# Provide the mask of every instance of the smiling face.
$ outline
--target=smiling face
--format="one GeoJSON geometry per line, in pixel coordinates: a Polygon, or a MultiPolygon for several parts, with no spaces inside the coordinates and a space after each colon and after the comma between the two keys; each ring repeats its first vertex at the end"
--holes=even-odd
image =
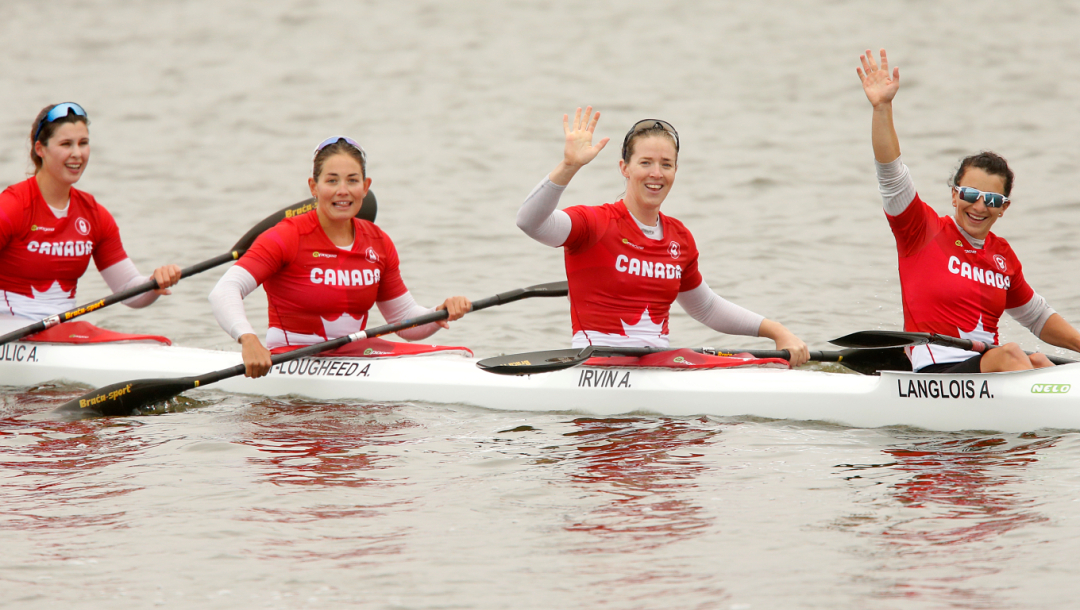
{"type": "Polygon", "coordinates": [[[309,178],[309,185],[312,195],[317,201],[317,209],[321,220],[334,224],[344,222],[353,218],[359,211],[372,181],[364,176],[360,163],[348,154],[334,154],[324,160],[318,179],[309,178]]]}
{"type": "Polygon", "coordinates": [[[640,211],[651,217],[655,215],[668,194],[674,182],[677,166],[677,152],[671,139],[662,135],[651,135],[636,140],[629,162],[619,160],[620,169],[627,182],[625,203],[632,213],[645,223],[650,219],[640,217],[637,212],[640,211]]]}
{"type": "Polygon", "coordinates": [[[88,128],[84,122],[78,121],[59,124],[46,142],[34,142],[34,150],[43,162],[37,173],[39,177],[44,172],[53,180],[69,187],[79,180],[88,163],[90,155],[90,146],[88,128]]]}
{"type": "MultiPolygon", "coordinates": [[[[980,239],[985,239],[996,221],[1009,206],[1009,202],[1000,208],[987,208],[981,196],[975,203],[970,203],[960,197],[957,191],[953,189],[953,204],[956,209],[955,214],[955,219],[958,225],[973,238],[980,239]]],[[[974,188],[984,192],[1005,194],[1005,177],[989,173],[978,167],[968,167],[961,178],[957,182],[957,186],[974,188]]]]}

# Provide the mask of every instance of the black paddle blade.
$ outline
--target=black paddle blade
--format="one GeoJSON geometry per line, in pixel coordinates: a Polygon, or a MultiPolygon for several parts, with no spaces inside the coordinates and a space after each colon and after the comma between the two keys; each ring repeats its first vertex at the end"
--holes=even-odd
{"type": "Polygon", "coordinates": [[[568,281],[558,281],[549,283],[530,286],[523,289],[524,293],[522,298],[539,297],[559,297],[568,295],[568,281]]]}
{"type": "Polygon", "coordinates": [[[848,348],[876,348],[905,347],[925,344],[931,342],[931,335],[924,333],[915,333],[891,331],[859,331],[831,341],[829,343],[848,348]]]}
{"type": "Polygon", "coordinates": [[[865,375],[879,375],[882,370],[895,371],[911,371],[911,363],[902,348],[895,348],[867,349],[844,349],[836,361],[847,368],[865,375]]]}
{"type": "MultiPolygon", "coordinates": [[[[232,251],[242,254],[248,249],[261,234],[285,219],[309,212],[317,206],[314,198],[309,198],[285,207],[264,219],[247,232],[233,247],[232,251]]],[[[374,222],[377,212],[377,202],[373,191],[369,190],[363,201],[361,208],[356,217],[363,220],[374,222]]]]}
{"type": "Polygon", "coordinates": [[[185,391],[197,387],[194,378],[179,378],[177,379],[148,379],[124,382],[103,387],[68,402],[58,408],[58,412],[74,413],[112,417],[119,416],[130,416],[140,408],[169,400],[185,391]]]}
{"type": "Polygon", "coordinates": [[[478,361],[477,366],[486,372],[503,375],[527,375],[537,373],[549,372],[571,367],[588,359],[589,355],[582,356],[583,350],[572,348],[566,349],[514,354],[488,358],[478,361]]]}

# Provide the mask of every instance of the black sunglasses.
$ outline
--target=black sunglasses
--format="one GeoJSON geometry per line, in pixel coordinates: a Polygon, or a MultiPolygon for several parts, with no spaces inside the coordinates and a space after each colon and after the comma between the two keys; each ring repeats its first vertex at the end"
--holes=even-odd
{"type": "Polygon", "coordinates": [[[633,136],[641,132],[652,129],[661,129],[669,133],[674,137],[676,151],[678,154],[680,145],[679,136],[674,127],[669,123],[665,121],[656,119],[646,119],[637,122],[633,125],[624,138],[622,149],[622,158],[627,161],[627,148],[633,136]]]}

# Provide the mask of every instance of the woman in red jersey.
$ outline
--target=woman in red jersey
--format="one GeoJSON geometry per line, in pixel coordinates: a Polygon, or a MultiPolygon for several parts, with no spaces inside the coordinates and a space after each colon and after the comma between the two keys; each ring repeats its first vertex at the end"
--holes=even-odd
{"type": "MultiPolygon", "coordinates": [[[[861,57],[861,67],[856,69],[867,97],[873,107],[872,140],[884,209],[897,244],[906,331],[935,333],[993,343],[998,343],[998,320],[1006,311],[1043,341],[1080,352],[1080,334],[1045,302],[1026,282],[1020,262],[1008,243],[990,230],[1009,207],[1014,175],[1004,159],[989,151],[964,158],[952,181],[953,216],[940,216],[919,197],[907,167],[902,163],[898,138],[893,122],[892,103],[900,84],[898,67],[890,74],[885,49],[880,50],[880,68],[869,50],[861,57]]],[[[970,373],[1021,370],[1053,366],[1044,354],[1026,354],[1016,343],[1009,343],[981,354],[933,344],[910,348],[913,369],[920,372],[970,373]]]]}
{"type": "Polygon", "coordinates": [[[709,288],[698,269],[698,252],[692,234],[681,222],[659,212],[675,180],[679,148],[678,134],[668,122],[650,119],[637,122],[625,135],[619,167],[626,182],[626,198],[611,204],[556,209],[562,192],[576,173],[596,157],[608,142],[608,137],[593,145],[592,140],[600,114],[587,107],[584,113],[578,107],[572,126],[564,114],[564,159],[531,193],[519,211],[516,223],[524,232],[543,244],[563,248],[570,291],[574,347],[596,345],[621,347],[642,346],[664,348],[669,347],[668,326],[670,305],[676,301],[695,319],[717,331],[731,334],[769,337],[779,350],[789,350],[793,367],[806,362],[809,355],[806,344],[780,324],[724,300],[709,288]]]}
{"type": "MultiPolygon", "coordinates": [[[[145,282],[124,250],[116,223],[110,213],[88,193],[73,188],[85,170],[90,158],[90,145],[87,114],[80,105],[68,102],[45,107],[35,119],[30,130],[31,159],[35,167],[35,175],[0,192],[0,332],[27,326],[27,320],[39,320],[74,308],[76,287],[92,258],[105,281],[114,292],[145,282]]],[[[152,276],[162,288],[124,301],[126,305],[137,308],[149,305],[180,279],[180,267],[166,264],[155,270],[152,276]]]]}
{"type": "MultiPolygon", "coordinates": [[[[389,324],[434,311],[417,305],[400,276],[398,254],[389,236],[371,222],[355,218],[372,182],[366,175],[366,153],[356,141],[343,136],[334,136],[321,143],[315,150],[309,188],[317,203],[316,210],[284,220],[259,237],[235,266],[225,273],[209,297],[220,326],[241,344],[248,377],[261,377],[271,369],[270,351],[260,342],[245,314],[242,300],[261,283],[267,292],[269,310],[268,348],[275,349],[315,344],[365,329],[370,308],[375,304],[389,324]]],[[[468,312],[472,304],[464,297],[450,297],[433,310],[448,310],[448,320],[401,331],[398,335],[410,341],[425,338],[468,312]]]]}

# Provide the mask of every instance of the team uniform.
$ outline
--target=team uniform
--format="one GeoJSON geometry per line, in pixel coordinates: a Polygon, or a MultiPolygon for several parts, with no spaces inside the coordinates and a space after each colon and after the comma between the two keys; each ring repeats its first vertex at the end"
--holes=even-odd
{"type": "MultiPolygon", "coordinates": [[[[952,217],[939,215],[918,196],[905,166],[898,159],[890,164],[878,164],[879,179],[886,205],[886,216],[896,240],[903,305],[905,331],[932,333],[999,344],[999,319],[1007,311],[1038,336],[1044,323],[1054,312],[1025,280],[1021,264],[1008,242],[991,232],[981,242],[963,232],[952,217]]],[[[913,369],[917,371],[929,366],[936,372],[943,365],[967,361],[979,355],[974,352],[936,345],[922,345],[908,349],[913,369]]],[[[977,372],[977,360],[968,367],[977,372]]]]}
{"type": "Polygon", "coordinates": [[[400,275],[398,254],[388,235],[369,221],[354,219],[355,241],[349,249],[341,249],[330,240],[322,229],[316,211],[284,220],[258,238],[237,264],[266,290],[269,306],[269,328],[265,339],[268,348],[313,344],[353,333],[366,327],[369,309],[377,302],[386,302],[403,296],[408,292],[400,275]]]}
{"type": "Polygon", "coordinates": [[[659,220],[663,235],[661,240],[647,239],[622,200],[598,206],[574,206],[564,210],[571,220],[570,235],[563,244],[567,277],[570,291],[573,345],[579,347],[592,344],[614,346],[642,345],[660,347],[668,347],[670,307],[680,293],[696,288],[703,282],[698,269],[698,251],[692,235],[680,221],[660,214],[659,220]]]}
{"type": "Polygon", "coordinates": [[[111,214],[88,193],[71,188],[69,204],[60,216],[45,202],[34,176],[27,180],[9,187],[0,194],[0,313],[37,320],[75,308],[75,294],[78,280],[85,272],[92,257],[98,270],[104,270],[128,259],[123,248],[118,228],[111,214]]]}
{"type": "Polygon", "coordinates": [[[661,214],[655,227],[646,226],[633,217],[623,201],[597,206],[575,206],[560,211],[557,206],[565,186],[556,185],[545,177],[528,196],[518,212],[516,225],[533,239],[548,246],[563,248],[571,301],[573,346],[601,345],[623,347],[647,346],[665,348],[669,345],[669,316],[672,302],[677,301],[692,318],[719,332],[736,335],[757,336],[764,317],[725,300],[711,290],[698,270],[698,251],[692,235],[680,221],[661,214]]]}

